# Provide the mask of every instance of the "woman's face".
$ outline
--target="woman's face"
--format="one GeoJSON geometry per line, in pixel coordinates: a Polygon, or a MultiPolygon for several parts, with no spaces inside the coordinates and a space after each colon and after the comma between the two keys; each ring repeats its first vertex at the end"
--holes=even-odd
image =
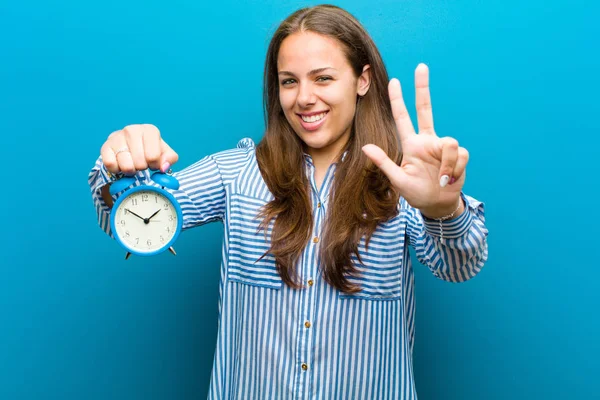
{"type": "Polygon", "coordinates": [[[348,141],[355,113],[357,96],[366,94],[370,83],[368,67],[364,69],[360,77],[356,77],[342,49],[342,45],[337,40],[311,32],[297,32],[287,37],[281,44],[278,56],[279,98],[284,114],[295,132],[306,145],[307,151],[313,158],[317,157],[331,161],[338,154],[348,141]]]}

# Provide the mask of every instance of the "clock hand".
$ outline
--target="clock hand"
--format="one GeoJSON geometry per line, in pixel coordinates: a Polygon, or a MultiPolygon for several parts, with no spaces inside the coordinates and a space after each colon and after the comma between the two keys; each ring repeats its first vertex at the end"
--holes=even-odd
{"type": "Polygon", "coordinates": [[[160,209],[158,210],[149,217],[147,219],[148,221],[152,219],[153,217],[159,213],[160,209]]]}
{"type": "Polygon", "coordinates": [[[132,211],[128,209],[124,209],[128,212],[139,218],[143,220],[145,220],[145,219],[132,211]]]}

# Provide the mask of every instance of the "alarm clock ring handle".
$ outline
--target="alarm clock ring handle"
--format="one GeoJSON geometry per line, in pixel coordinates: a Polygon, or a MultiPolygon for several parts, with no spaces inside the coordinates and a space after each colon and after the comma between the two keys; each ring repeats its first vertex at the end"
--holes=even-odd
{"type": "Polygon", "coordinates": [[[126,189],[135,183],[136,181],[135,177],[131,177],[125,176],[113,182],[110,186],[109,191],[111,195],[114,195],[126,189]]]}
{"type": "MultiPolygon", "coordinates": [[[[175,190],[179,189],[180,185],[178,180],[172,175],[172,170],[170,170],[166,173],[158,171],[152,173],[151,178],[155,183],[163,187],[170,189],[175,190]]],[[[115,195],[131,186],[136,182],[136,177],[131,177],[125,176],[111,183],[109,191],[111,195],[115,195]]]]}
{"type": "Polygon", "coordinates": [[[154,172],[151,176],[151,178],[154,182],[163,187],[170,189],[175,190],[179,189],[180,185],[178,180],[172,175],[172,170],[169,169],[166,173],[158,171],[154,172]]]}

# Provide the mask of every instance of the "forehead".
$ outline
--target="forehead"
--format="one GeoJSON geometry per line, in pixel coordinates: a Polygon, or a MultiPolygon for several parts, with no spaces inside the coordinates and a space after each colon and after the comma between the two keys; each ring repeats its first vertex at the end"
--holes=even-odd
{"type": "Polygon", "coordinates": [[[312,32],[297,32],[287,37],[282,43],[280,47],[277,61],[278,65],[278,70],[284,70],[299,73],[304,73],[318,68],[331,67],[341,70],[344,66],[350,67],[340,42],[332,38],[312,32]]]}

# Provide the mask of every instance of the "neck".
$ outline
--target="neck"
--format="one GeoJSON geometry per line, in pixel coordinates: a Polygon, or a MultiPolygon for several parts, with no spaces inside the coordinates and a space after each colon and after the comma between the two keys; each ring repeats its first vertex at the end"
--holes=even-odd
{"type": "Polygon", "coordinates": [[[328,169],[331,164],[335,162],[338,156],[338,153],[326,152],[328,153],[322,153],[318,151],[312,151],[308,154],[310,154],[316,171],[323,171],[323,173],[328,169]]]}
{"type": "Polygon", "coordinates": [[[333,163],[337,162],[342,152],[343,146],[336,149],[311,149],[309,153],[312,159],[313,164],[315,169],[315,175],[314,175],[316,186],[319,191],[321,187],[326,174],[329,168],[333,163]]]}
{"type": "Polygon", "coordinates": [[[314,178],[317,191],[320,191],[322,185],[326,174],[329,167],[334,162],[334,158],[332,156],[328,157],[321,157],[311,154],[312,159],[314,166],[314,178]]]}
{"type": "Polygon", "coordinates": [[[324,174],[331,164],[337,161],[348,142],[350,135],[350,129],[347,130],[337,141],[322,148],[308,148],[307,151],[310,155],[314,164],[316,171],[320,171],[324,174]]]}

